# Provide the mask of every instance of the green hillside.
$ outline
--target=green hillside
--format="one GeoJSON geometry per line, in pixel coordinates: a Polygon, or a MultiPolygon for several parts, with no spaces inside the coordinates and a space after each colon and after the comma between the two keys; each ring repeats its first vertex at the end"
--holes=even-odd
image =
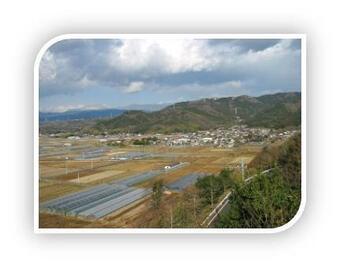
{"type": "Polygon", "coordinates": [[[157,132],[163,133],[180,132],[186,132],[209,129],[220,127],[228,127],[240,123],[245,124],[251,127],[258,127],[281,128],[300,125],[301,101],[301,94],[297,92],[292,93],[281,93],[256,97],[243,96],[235,97],[207,99],[177,103],[167,107],[159,111],[148,113],[141,111],[128,111],[119,116],[111,119],[99,120],[94,127],[97,131],[107,131],[111,133],[120,132],[132,132],[136,133],[157,132]]]}

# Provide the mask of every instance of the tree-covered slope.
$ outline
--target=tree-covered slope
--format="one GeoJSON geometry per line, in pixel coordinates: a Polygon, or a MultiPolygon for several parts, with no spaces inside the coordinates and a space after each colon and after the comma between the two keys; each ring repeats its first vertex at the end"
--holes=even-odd
{"type": "MultiPolygon", "coordinates": [[[[289,222],[296,214],[299,208],[301,199],[301,135],[296,135],[289,139],[285,144],[281,146],[279,152],[272,157],[273,162],[276,167],[270,172],[265,174],[257,175],[253,180],[246,184],[242,183],[235,183],[232,187],[233,191],[227,208],[216,223],[214,227],[227,228],[273,228],[281,226],[289,222]]],[[[257,168],[264,169],[261,163],[257,168]]],[[[256,161],[257,164],[262,161],[256,161]]],[[[265,155],[268,152],[264,151],[265,155]]],[[[263,158],[263,155],[258,156],[263,158]]]]}
{"type": "Polygon", "coordinates": [[[240,123],[253,127],[259,127],[280,128],[300,125],[301,101],[301,97],[300,93],[278,93],[278,94],[255,97],[244,96],[213,99],[204,99],[196,101],[181,102],[167,107],[159,111],[148,113],[141,111],[128,111],[112,119],[98,121],[95,127],[99,131],[120,132],[125,131],[145,133],[146,132],[161,132],[165,133],[176,132],[184,132],[216,128],[219,127],[228,127],[240,123]]]}

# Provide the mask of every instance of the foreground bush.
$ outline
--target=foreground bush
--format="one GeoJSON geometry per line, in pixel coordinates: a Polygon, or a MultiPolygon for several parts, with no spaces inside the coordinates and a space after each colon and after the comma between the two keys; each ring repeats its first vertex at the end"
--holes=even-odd
{"type": "Polygon", "coordinates": [[[301,196],[301,139],[300,135],[296,135],[287,141],[281,148],[275,163],[276,167],[269,173],[256,176],[253,180],[246,184],[242,183],[235,183],[233,186],[233,192],[228,206],[215,225],[216,227],[235,228],[273,228],[281,226],[290,221],[295,215],[299,208],[301,196]]]}
{"type": "Polygon", "coordinates": [[[283,177],[280,171],[277,169],[272,172],[264,175],[259,175],[252,181],[246,185],[236,184],[234,187],[234,191],[230,199],[230,203],[225,213],[221,216],[220,220],[216,223],[216,227],[241,228],[273,228],[283,225],[292,219],[298,210],[300,203],[300,189],[291,187],[289,183],[283,177]]]}

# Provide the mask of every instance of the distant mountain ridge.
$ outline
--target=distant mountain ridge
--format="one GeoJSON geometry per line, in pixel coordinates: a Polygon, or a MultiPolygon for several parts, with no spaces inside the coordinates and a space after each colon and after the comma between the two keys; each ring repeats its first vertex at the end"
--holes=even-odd
{"type": "Polygon", "coordinates": [[[119,115],[129,110],[138,110],[146,112],[151,112],[160,110],[171,104],[167,104],[150,104],[140,105],[138,104],[109,109],[90,109],[92,110],[86,109],[74,109],[62,112],[39,112],[39,119],[41,123],[51,122],[56,121],[69,121],[78,120],[97,119],[114,117],[119,115]]]}
{"type": "Polygon", "coordinates": [[[39,112],[39,120],[41,123],[55,121],[63,121],[82,120],[95,119],[104,118],[108,118],[117,116],[125,112],[127,110],[119,109],[101,109],[97,110],[71,110],[63,112],[39,112]]]}
{"type": "Polygon", "coordinates": [[[251,127],[258,127],[279,128],[299,126],[301,122],[301,92],[290,92],[288,93],[280,93],[269,95],[265,95],[258,97],[243,96],[220,98],[211,98],[177,103],[169,106],[161,110],[149,113],[141,111],[127,111],[116,117],[111,119],[99,120],[94,127],[97,131],[106,131],[111,133],[122,132],[147,133],[150,132],[169,133],[174,132],[186,132],[209,129],[220,127],[229,127],[238,123],[246,124],[251,127]]]}
{"type": "Polygon", "coordinates": [[[134,104],[126,106],[120,107],[118,107],[118,109],[127,110],[138,110],[148,112],[158,111],[172,104],[168,103],[164,103],[166,104],[134,104]]]}

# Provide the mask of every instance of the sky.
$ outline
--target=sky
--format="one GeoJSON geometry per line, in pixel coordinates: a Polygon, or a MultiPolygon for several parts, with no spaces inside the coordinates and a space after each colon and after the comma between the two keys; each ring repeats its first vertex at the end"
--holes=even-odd
{"type": "Polygon", "coordinates": [[[194,100],[205,98],[245,95],[256,96],[281,92],[300,91],[301,77],[301,40],[289,39],[159,39],[69,39],[57,42],[48,49],[43,56],[39,68],[39,83],[40,111],[51,112],[62,112],[73,109],[88,109],[119,108],[131,105],[162,104],[194,100]]]}

